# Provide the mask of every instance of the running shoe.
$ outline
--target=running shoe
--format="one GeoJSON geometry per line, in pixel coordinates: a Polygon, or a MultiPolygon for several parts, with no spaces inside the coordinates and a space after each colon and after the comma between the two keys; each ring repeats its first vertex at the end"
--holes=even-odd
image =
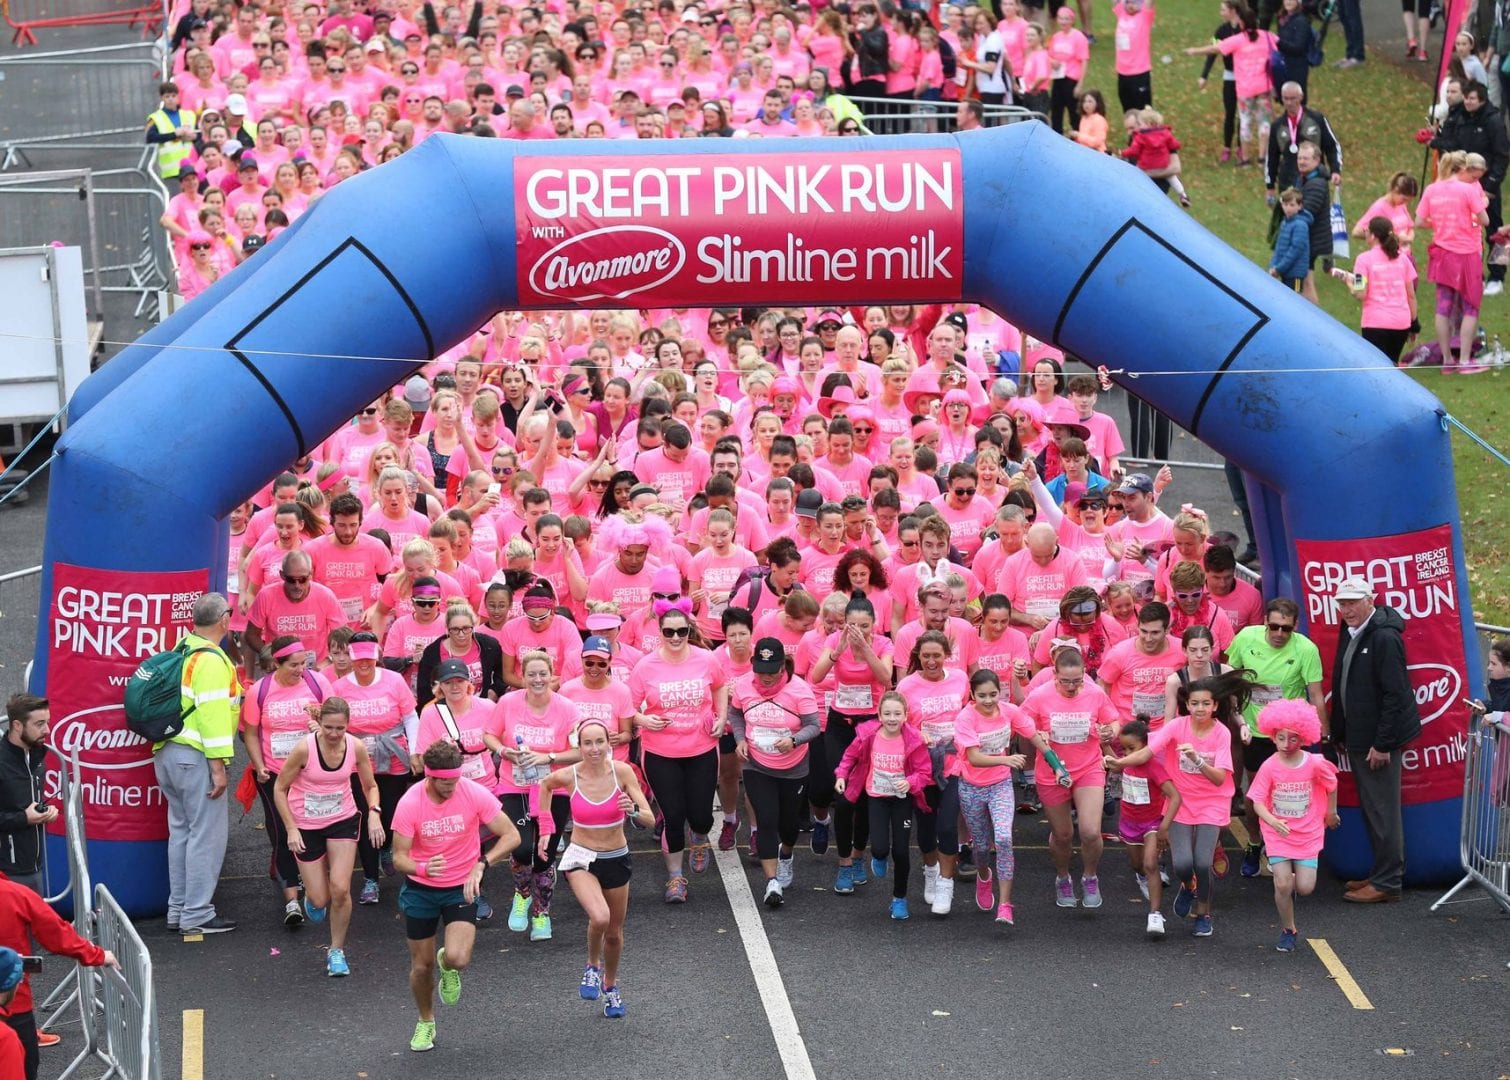
{"type": "Polygon", "coordinates": [[[380,889],[379,882],[375,879],[367,878],[364,882],[359,894],[358,901],[359,905],[377,905],[380,900],[380,889]]]}
{"type": "Polygon", "coordinates": [[[1056,906],[1063,908],[1073,908],[1078,906],[1078,901],[1075,894],[1073,880],[1069,877],[1056,878],[1056,906]]]}
{"type": "Polygon", "coordinates": [[[830,822],[814,820],[812,824],[812,831],[810,839],[810,848],[814,855],[822,855],[828,850],[830,837],[830,822]]]}
{"type": "MultiPolygon", "coordinates": [[[[186,936],[198,934],[205,935],[224,933],[234,931],[237,926],[235,922],[217,915],[211,917],[208,921],[196,926],[180,926],[178,932],[186,936]]],[[[298,916],[302,922],[302,912],[298,916]]]]}
{"type": "Polygon", "coordinates": [[[1213,935],[1212,917],[1208,914],[1206,915],[1197,915],[1194,921],[1193,936],[1200,937],[1209,937],[1213,935]]]}
{"type": "Polygon", "coordinates": [[[408,1047],[414,1052],[426,1052],[434,1049],[435,1045],[436,1023],[432,1020],[419,1020],[408,1047]]]}
{"type": "Polygon", "coordinates": [[[1242,862],[1240,868],[1240,875],[1245,878],[1257,877],[1261,871],[1261,858],[1262,846],[1257,844],[1248,844],[1245,848],[1242,862]]]}
{"type": "Polygon", "coordinates": [[[507,923],[508,929],[514,932],[524,932],[528,927],[528,912],[530,904],[530,899],[516,891],[512,902],[507,923]]]}
{"type": "Polygon", "coordinates": [[[871,876],[879,880],[884,879],[889,871],[889,859],[881,859],[871,858],[869,867],[871,876]]]}
{"type": "Polygon", "coordinates": [[[732,850],[737,844],[737,822],[732,822],[725,820],[722,825],[717,843],[718,849],[722,851],[732,850]]]}
{"type": "Polygon", "coordinates": [[[794,877],[794,853],[782,857],[778,852],[776,880],[783,889],[791,885],[794,877]]]}
{"type": "Polygon", "coordinates": [[[905,898],[893,898],[890,903],[890,919],[897,921],[902,921],[910,918],[910,914],[907,902],[905,898]]]}
{"type": "Polygon", "coordinates": [[[439,974],[439,995],[441,1002],[449,1006],[453,1006],[458,1003],[461,995],[461,975],[460,971],[447,968],[444,962],[444,946],[437,950],[436,961],[439,974]]]}
{"type": "Polygon", "coordinates": [[[37,1043],[39,1048],[50,1048],[61,1044],[62,1040],[61,1036],[52,1032],[37,1032],[37,1043]]]}
{"type": "Polygon", "coordinates": [[[988,867],[981,867],[977,875],[975,885],[975,900],[979,910],[987,912],[991,910],[995,903],[994,884],[991,871],[988,867]]]}
{"type": "Polygon", "coordinates": [[[866,860],[861,856],[857,856],[854,860],[851,867],[853,884],[858,885],[862,885],[867,883],[869,879],[865,865],[866,860]]]}
{"type": "Polygon", "coordinates": [[[1220,879],[1226,877],[1230,869],[1230,862],[1225,848],[1219,843],[1214,849],[1212,866],[1213,874],[1220,879]]]}
{"type": "Polygon", "coordinates": [[[291,928],[297,928],[305,922],[305,916],[299,900],[288,900],[285,905],[283,922],[285,926],[291,928]]]}
{"type": "Polygon", "coordinates": [[[1226,165],[1231,159],[1232,153],[1230,148],[1224,148],[1219,152],[1218,163],[1220,165],[1226,165]]]}
{"type": "Polygon", "coordinates": [[[773,909],[782,906],[784,899],[783,888],[779,880],[773,878],[768,880],[764,895],[764,902],[767,907],[773,909]]]}
{"type": "Polygon", "coordinates": [[[1148,876],[1140,872],[1135,872],[1135,880],[1142,896],[1144,900],[1149,900],[1148,876]]]}
{"type": "Polygon", "coordinates": [[[587,965],[584,969],[579,986],[580,997],[584,1000],[597,1000],[600,995],[602,983],[602,970],[593,965],[587,965]]]}
{"type": "Polygon", "coordinates": [[[312,923],[318,924],[324,922],[327,916],[328,911],[328,907],[317,907],[312,905],[307,895],[303,899],[303,908],[306,918],[312,923]]]}
{"type": "Polygon", "coordinates": [[[550,916],[546,914],[535,915],[530,920],[529,940],[535,942],[551,940],[553,935],[552,925],[550,916]]]}
{"type": "Polygon", "coordinates": [[[973,848],[967,844],[961,844],[956,869],[956,877],[970,878],[975,876],[977,871],[973,856],[973,848]]]}
{"type": "Polygon", "coordinates": [[[395,876],[396,870],[391,851],[387,849],[383,849],[379,854],[380,870],[383,876],[388,877],[395,876]]]}
{"type": "Polygon", "coordinates": [[[679,874],[667,879],[663,899],[666,904],[682,904],[687,902],[688,896],[688,886],[687,879],[679,874]]]}
{"type": "Polygon", "coordinates": [[[924,865],[924,892],[923,896],[924,902],[931,905],[935,895],[938,882],[940,878],[940,871],[938,865],[924,865]]]}
{"type": "Polygon", "coordinates": [[[1011,903],[1003,902],[998,905],[996,909],[995,921],[1000,924],[1011,925],[1015,925],[1013,907],[1011,903]]]}
{"type": "Polygon", "coordinates": [[[1188,918],[1192,909],[1195,895],[1185,882],[1181,883],[1174,899],[1173,912],[1180,919],[1188,918]]]}
{"type": "Polygon", "coordinates": [[[748,863],[752,865],[758,865],[759,863],[757,831],[752,827],[749,836],[748,850],[746,858],[748,863]]]}
{"type": "Polygon", "coordinates": [[[1149,913],[1147,920],[1146,932],[1149,937],[1163,937],[1165,933],[1165,923],[1162,913],[1155,911],[1149,913]]]}
{"type": "Polygon", "coordinates": [[[342,977],[349,976],[350,970],[344,954],[344,949],[332,948],[328,951],[327,966],[327,972],[329,977],[342,977]]]}
{"type": "Polygon", "coordinates": [[[607,1018],[621,1018],[625,1015],[626,1009],[617,987],[607,987],[604,991],[604,998],[603,1015],[607,1018]]]}
{"type": "Polygon", "coordinates": [[[495,910],[491,904],[483,894],[479,893],[475,901],[476,907],[476,918],[480,921],[490,920],[495,915],[495,910]]]}
{"type": "Polygon", "coordinates": [[[1167,886],[1171,883],[1171,879],[1167,870],[1161,865],[1159,873],[1162,886],[1167,886]]]}
{"type": "Polygon", "coordinates": [[[1095,876],[1082,876],[1083,907],[1092,909],[1101,907],[1103,902],[1102,896],[1099,889],[1099,879],[1095,876]]]}
{"type": "Polygon", "coordinates": [[[711,857],[711,846],[705,837],[690,846],[690,868],[693,873],[700,874],[706,871],[709,865],[711,857]]]}
{"type": "Polygon", "coordinates": [[[1041,804],[1035,784],[1030,783],[1024,786],[1022,798],[1017,807],[1017,814],[1035,814],[1041,811],[1041,804]]]}
{"type": "Polygon", "coordinates": [[[1298,935],[1298,931],[1293,929],[1283,929],[1278,942],[1276,945],[1276,950],[1282,952],[1289,953],[1294,951],[1296,946],[1298,935]]]}
{"type": "Polygon", "coordinates": [[[940,878],[935,891],[935,895],[931,905],[931,912],[936,916],[946,916],[951,912],[955,885],[955,880],[940,878]]]}
{"type": "Polygon", "coordinates": [[[846,895],[854,893],[853,867],[849,865],[840,865],[837,870],[833,892],[846,895]]]}

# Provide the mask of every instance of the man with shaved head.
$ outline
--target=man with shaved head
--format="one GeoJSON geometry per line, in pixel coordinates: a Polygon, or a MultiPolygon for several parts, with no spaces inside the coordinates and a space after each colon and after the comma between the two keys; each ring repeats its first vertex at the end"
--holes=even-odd
{"type": "Polygon", "coordinates": [[[1084,566],[1076,552],[1060,546],[1054,527],[1045,523],[1036,523],[1027,530],[1025,548],[1002,562],[996,589],[1008,597],[1012,605],[1014,622],[1040,630],[1057,614],[1060,600],[1067,590],[1086,581],[1084,566]]]}

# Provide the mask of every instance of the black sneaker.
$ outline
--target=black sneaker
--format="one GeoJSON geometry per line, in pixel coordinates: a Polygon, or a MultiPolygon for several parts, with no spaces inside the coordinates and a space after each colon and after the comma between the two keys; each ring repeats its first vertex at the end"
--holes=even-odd
{"type": "Polygon", "coordinates": [[[184,935],[203,934],[207,935],[224,933],[233,931],[238,927],[235,922],[221,917],[217,915],[206,922],[195,927],[181,926],[180,933],[184,935]]]}

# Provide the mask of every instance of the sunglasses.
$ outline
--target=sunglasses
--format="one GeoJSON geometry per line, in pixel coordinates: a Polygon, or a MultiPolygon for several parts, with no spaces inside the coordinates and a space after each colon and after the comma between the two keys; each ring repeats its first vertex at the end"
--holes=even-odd
{"type": "Polygon", "coordinates": [[[1098,502],[1087,502],[1083,501],[1079,504],[1082,512],[1089,511],[1095,511],[1099,512],[1106,510],[1106,504],[1098,502]]]}
{"type": "Polygon", "coordinates": [[[838,129],[840,134],[857,134],[860,129],[856,126],[842,126],[838,129]]]}
{"type": "Polygon", "coordinates": [[[868,436],[873,433],[874,429],[869,427],[860,427],[856,426],[853,430],[855,435],[860,436],[868,436]]]}
{"type": "Polygon", "coordinates": [[[1204,594],[1204,589],[1187,592],[1181,591],[1175,591],[1174,596],[1180,600],[1191,600],[1201,598],[1204,594]]]}
{"type": "Polygon", "coordinates": [[[607,489],[609,485],[609,481],[600,481],[594,480],[588,482],[588,487],[593,490],[597,490],[602,491],[607,489]]]}
{"type": "Polygon", "coordinates": [[[416,599],[412,601],[414,606],[418,608],[432,608],[438,606],[439,601],[435,599],[416,599]]]}
{"type": "Polygon", "coordinates": [[[212,245],[209,243],[196,243],[190,245],[190,251],[210,250],[212,245]]]}
{"type": "Polygon", "coordinates": [[[977,488],[964,488],[954,489],[952,493],[958,498],[972,498],[977,494],[977,488]]]}
{"type": "Polygon", "coordinates": [[[713,319],[708,322],[709,329],[725,328],[729,325],[729,321],[722,319],[713,319]]]}
{"type": "Polygon", "coordinates": [[[585,658],[582,662],[584,669],[606,669],[610,667],[609,662],[604,660],[586,660],[585,658]]]}
{"type": "Polygon", "coordinates": [[[920,540],[912,540],[910,541],[904,540],[900,542],[900,546],[907,548],[919,546],[920,540]]]}
{"type": "Polygon", "coordinates": [[[370,406],[362,409],[360,415],[365,416],[369,416],[376,415],[379,411],[377,407],[372,407],[370,406]]]}
{"type": "Polygon", "coordinates": [[[512,475],[516,470],[512,467],[508,467],[492,466],[492,473],[495,475],[512,475]]]}
{"type": "Polygon", "coordinates": [[[468,633],[472,632],[474,628],[470,625],[466,625],[464,626],[456,626],[448,628],[448,632],[453,634],[468,633]]]}
{"type": "Polygon", "coordinates": [[[678,639],[689,638],[691,631],[691,626],[680,626],[682,627],[663,628],[661,632],[663,637],[671,639],[678,639]]]}
{"type": "Polygon", "coordinates": [[[342,67],[327,67],[327,72],[330,74],[340,74],[345,73],[346,69],[343,65],[342,67]]]}
{"type": "Polygon", "coordinates": [[[1292,634],[1295,630],[1295,624],[1284,624],[1268,623],[1265,628],[1270,632],[1286,634],[1292,634]]]}
{"type": "Polygon", "coordinates": [[[666,69],[670,69],[676,67],[675,62],[661,62],[659,66],[666,69]]]}
{"type": "Polygon", "coordinates": [[[1107,502],[1106,507],[1109,511],[1122,512],[1125,510],[1124,504],[1118,503],[1115,504],[1107,502]]]}
{"type": "Polygon", "coordinates": [[[306,584],[310,582],[312,578],[308,575],[296,576],[285,575],[281,575],[283,581],[293,584],[306,584]]]}

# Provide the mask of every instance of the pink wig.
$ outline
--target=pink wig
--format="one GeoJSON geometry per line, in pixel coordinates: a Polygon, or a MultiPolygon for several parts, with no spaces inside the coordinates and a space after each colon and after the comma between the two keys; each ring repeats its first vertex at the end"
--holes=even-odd
{"type": "Polygon", "coordinates": [[[598,543],[602,550],[614,556],[628,546],[647,545],[652,554],[667,551],[673,538],[670,525],[656,515],[648,514],[641,521],[631,521],[621,514],[607,516],[597,527],[598,543]]]}
{"type": "Polygon", "coordinates": [[[1309,745],[1319,742],[1321,735],[1321,726],[1316,709],[1307,701],[1300,699],[1274,701],[1263,707],[1258,714],[1258,727],[1260,732],[1272,739],[1276,732],[1283,730],[1295,731],[1300,737],[1302,745],[1309,745]]]}

